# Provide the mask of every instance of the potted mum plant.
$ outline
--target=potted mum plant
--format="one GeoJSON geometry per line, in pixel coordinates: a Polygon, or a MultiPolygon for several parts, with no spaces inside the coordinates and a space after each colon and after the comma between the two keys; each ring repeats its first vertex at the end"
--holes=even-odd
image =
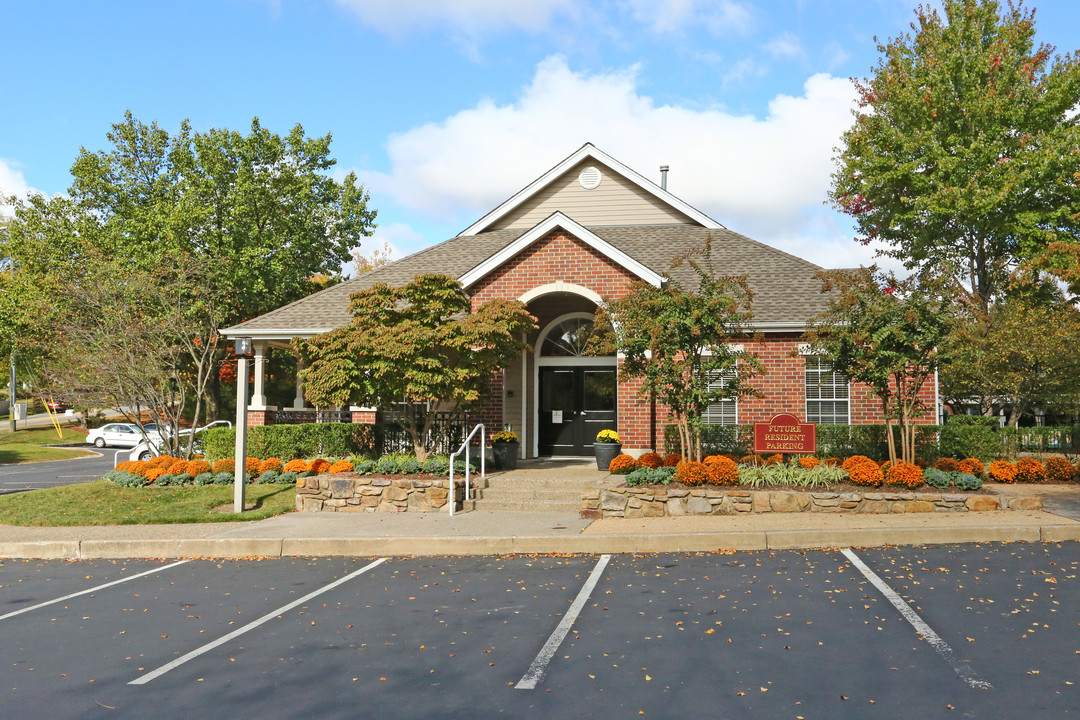
{"type": "Polygon", "coordinates": [[[500,470],[516,470],[520,444],[518,436],[510,430],[501,430],[492,436],[493,443],[492,447],[495,467],[500,470]]]}
{"type": "Polygon", "coordinates": [[[621,453],[622,447],[618,433],[614,430],[610,429],[605,429],[600,431],[596,437],[594,444],[594,448],[597,465],[598,470],[607,470],[612,460],[621,453]]]}

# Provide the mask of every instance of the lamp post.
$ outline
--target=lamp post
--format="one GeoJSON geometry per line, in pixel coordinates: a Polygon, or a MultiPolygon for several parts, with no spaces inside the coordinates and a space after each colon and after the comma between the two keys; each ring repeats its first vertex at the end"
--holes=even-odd
{"type": "Polygon", "coordinates": [[[252,341],[250,337],[237,337],[235,343],[235,353],[238,359],[236,433],[234,479],[234,513],[243,513],[245,505],[246,467],[248,388],[248,361],[253,355],[252,341]]]}

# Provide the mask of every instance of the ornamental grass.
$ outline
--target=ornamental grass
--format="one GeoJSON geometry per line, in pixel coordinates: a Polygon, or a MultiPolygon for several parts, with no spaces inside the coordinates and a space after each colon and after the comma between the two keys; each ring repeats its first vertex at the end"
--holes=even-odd
{"type": "Polygon", "coordinates": [[[674,479],[688,486],[695,486],[702,485],[709,482],[709,475],[707,466],[703,463],[690,461],[680,463],[675,472],[674,479]]]}
{"type": "Polygon", "coordinates": [[[271,471],[279,473],[283,471],[283,465],[281,459],[276,457],[272,457],[263,461],[260,465],[258,471],[260,475],[266,472],[271,471]]]}
{"type": "Polygon", "coordinates": [[[646,453],[639,457],[637,462],[640,467],[644,467],[654,469],[661,467],[663,463],[663,457],[656,453],[650,452],[651,453],[646,453]]]}
{"type": "Polygon", "coordinates": [[[609,464],[609,472],[615,474],[627,474],[637,468],[637,462],[628,454],[622,453],[613,458],[609,464]]]}
{"type": "Polygon", "coordinates": [[[1020,482],[1031,483],[1040,482],[1044,480],[1046,476],[1043,464],[1039,461],[1033,458],[1021,458],[1015,463],[1016,475],[1016,481],[1020,482]]]}
{"type": "Polygon", "coordinates": [[[986,470],[987,477],[996,482],[1010,484],[1016,482],[1017,471],[1013,464],[1002,460],[998,460],[990,463],[986,470]]]}
{"type": "Polygon", "coordinates": [[[299,459],[293,459],[286,463],[283,468],[283,471],[290,472],[300,473],[309,471],[311,469],[309,465],[305,460],[299,459]]]}
{"type": "Polygon", "coordinates": [[[985,467],[981,460],[974,458],[965,458],[957,463],[957,467],[960,472],[972,475],[978,477],[982,476],[985,470],[985,467]]]}
{"type": "Polygon", "coordinates": [[[898,462],[897,464],[889,468],[885,474],[885,482],[887,485],[914,489],[924,484],[923,470],[916,465],[902,462],[898,462]]]}
{"type": "Polygon", "coordinates": [[[722,486],[727,485],[739,485],[739,472],[738,467],[734,461],[727,457],[719,456],[715,461],[705,463],[709,483],[722,486]]]}
{"type": "Polygon", "coordinates": [[[1062,483],[1069,482],[1073,479],[1075,472],[1074,468],[1066,458],[1059,456],[1053,456],[1047,460],[1044,466],[1046,479],[1055,483],[1062,483]]]}

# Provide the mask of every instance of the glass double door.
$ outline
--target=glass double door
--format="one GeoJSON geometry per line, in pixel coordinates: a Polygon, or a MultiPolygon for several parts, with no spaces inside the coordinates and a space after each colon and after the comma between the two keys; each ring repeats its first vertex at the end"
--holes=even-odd
{"type": "Polygon", "coordinates": [[[540,455],[592,455],[593,442],[598,432],[607,428],[617,430],[617,388],[615,367],[570,366],[540,367],[539,376],[539,390],[540,402],[538,424],[539,437],[538,448],[540,455]]]}

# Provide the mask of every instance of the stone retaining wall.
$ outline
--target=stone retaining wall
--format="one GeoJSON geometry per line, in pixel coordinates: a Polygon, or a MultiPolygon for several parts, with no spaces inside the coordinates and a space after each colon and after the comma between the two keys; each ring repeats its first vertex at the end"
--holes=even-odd
{"type": "MultiPolygon", "coordinates": [[[[448,478],[358,475],[354,473],[336,473],[297,479],[296,509],[300,511],[331,512],[435,512],[445,509],[448,496],[448,478]]],[[[461,508],[464,497],[464,486],[455,479],[457,508],[461,508]]]]}
{"type": "Polygon", "coordinates": [[[887,514],[892,513],[964,512],[1002,510],[1042,510],[1043,500],[1037,497],[1007,497],[998,495],[903,492],[886,490],[870,492],[804,492],[780,490],[751,491],[712,487],[656,486],[627,486],[588,488],[583,495],[581,515],[588,518],[682,516],[687,515],[725,515],[778,512],[855,513],[887,514]]]}

